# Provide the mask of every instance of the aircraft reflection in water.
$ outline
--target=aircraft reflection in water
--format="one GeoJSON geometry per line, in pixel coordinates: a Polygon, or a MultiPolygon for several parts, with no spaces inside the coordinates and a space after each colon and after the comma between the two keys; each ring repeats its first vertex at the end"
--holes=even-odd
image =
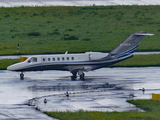
{"type": "Polygon", "coordinates": [[[30,86],[29,89],[33,91],[70,91],[85,90],[92,90],[107,89],[116,89],[114,90],[122,89],[122,87],[119,87],[114,84],[104,83],[88,83],[75,85],[71,85],[68,83],[58,83],[60,84],[49,86],[36,86],[38,85],[34,86],[30,86]]]}
{"type": "Polygon", "coordinates": [[[119,62],[129,58],[133,56],[134,51],[135,51],[145,35],[152,35],[154,34],[149,34],[145,32],[135,32],[137,33],[133,33],[121,43],[114,49],[110,52],[109,53],[95,52],[88,52],[76,54],[68,54],[67,52],[64,54],[43,55],[34,55],[25,60],[25,61],[11,65],[12,66],[7,67],[7,70],[14,71],[19,71],[21,72],[20,76],[22,80],[24,76],[23,72],[26,71],[32,71],[51,70],[57,70],[70,71],[72,74],[71,79],[74,80],[77,78],[77,73],[82,81],[83,79],[84,81],[84,72],[92,71],[97,69],[111,65],[119,62]]]}

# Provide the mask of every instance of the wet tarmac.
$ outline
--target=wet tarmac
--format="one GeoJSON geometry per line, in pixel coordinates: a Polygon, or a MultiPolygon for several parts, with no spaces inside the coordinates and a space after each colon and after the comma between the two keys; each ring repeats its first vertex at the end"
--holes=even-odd
{"type": "Polygon", "coordinates": [[[16,119],[20,120],[25,119],[39,120],[43,119],[48,120],[52,119],[41,112],[45,111],[72,111],[85,110],[108,111],[141,111],[141,110],[130,104],[125,101],[131,99],[151,99],[151,93],[160,93],[160,78],[159,80],[160,72],[160,67],[143,67],[141,68],[105,68],[101,69],[91,72],[86,72],[86,80],[84,81],[76,80],[78,81],[71,81],[70,78],[71,74],[69,72],[61,71],[51,71],[33,72],[29,72],[25,73],[25,79],[20,81],[19,77],[19,73],[3,70],[0,71],[0,97],[1,95],[0,104],[0,119],[3,120],[16,119]],[[147,89],[143,95],[141,90],[143,88],[147,89]],[[64,93],[69,92],[69,97],[68,99],[64,93]],[[44,103],[44,99],[47,99],[47,103],[44,103]],[[35,108],[39,109],[40,111],[35,110],[35,108]],[[32,106],[28,106],[29,103],[32,106]]]}

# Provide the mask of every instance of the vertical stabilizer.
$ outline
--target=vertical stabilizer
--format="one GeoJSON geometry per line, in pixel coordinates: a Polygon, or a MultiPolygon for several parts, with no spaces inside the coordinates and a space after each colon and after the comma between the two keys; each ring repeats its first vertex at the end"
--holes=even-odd
{"type": "Polygon", "coordinates": [[[116,57],[121,56],[123,56],[127,54],[127,55],[133,53],[136,49],[146,34],[147,35],[155,35],[153,34],[149,34],[145,32],[135,32],[137,33],[133,33],[126,39],[114,49],[110,52],[110,55],[113,56],[118,56],[116,57]]]}

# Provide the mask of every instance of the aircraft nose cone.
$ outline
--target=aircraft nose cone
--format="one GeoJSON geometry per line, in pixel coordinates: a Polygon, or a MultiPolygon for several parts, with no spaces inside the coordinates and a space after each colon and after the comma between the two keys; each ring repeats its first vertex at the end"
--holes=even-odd
{"type": "Polygon", "coordinates": [[[15,70],[14,69],[13,65],[10,66],[9,67],[8,65],[7,70],[11,71],[15,70]]]}
{"type": "Polygon", "coordinates": [[[20,69],[26,65],[22,62],[20,63],[16,63],[7,67],[7,70],[11,71],[15,71],[22,70],[20,69]]]}
{"type": "Polygon", "coordinates": [[[14,64],[9,66],[8,65],[7,70],[12,71],[13,71],[17,70],[17,66],[18,65],[14,64]]]}

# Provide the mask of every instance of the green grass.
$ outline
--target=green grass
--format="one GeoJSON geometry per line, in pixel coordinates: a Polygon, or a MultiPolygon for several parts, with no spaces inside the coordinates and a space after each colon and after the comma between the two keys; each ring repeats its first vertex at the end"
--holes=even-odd
{"type": "Polygon", "coordinates": [[[147,100],[130,100],[127,102],[129,102],[136,105],[141,108],[145,110],[147,112],[107,112],[89,111],[85,111],[81,110],[77,112],[68,112],[70,111],[64,112],[44,112],[48,115],[57,118],[61,120],[160,120],[160,113],[159,115],[160,107],[160,103],[159,101],[147,100]]]}
{"type": "Polygon", "coordinates": [[[1,60],[0,61],[0,70],[6,70],[6,69],[8,66],[13,64],[19,62],[19,59],[3,59],[1,60]]]}
{"type": "Polygon", "coordinates": [[[133,5],[131,6],[95,6],[83,7],[67,6],[33,7],[17,7],[7,8],[1,7],[0,10],[1,11],[0,18],[0,55],[17,54],[33,54],[56,53],[63,53],[66,51],[73,53],[89,51],[99,51],[106,52],[110,51],[133,32],[144,31],[155,34],[155,36],[146,36],[143,42],[139,45],[138,51],[156,51],[160,50],[159,44],[160,34],[160,5],[152,6],[151,5],[145,6],[141,6],[133,5]],[[21,52],[17,53],[17,44],[20,44],[20,51],[21,52]]]}
{"type": "Polygon", "coordinates": [[[131,58],[118,63],[111,66],[112,67],[148,67],[153,66],[151,67],[156,66],[160,66],[160,54],[152,54],[148,55],[135,55],[131,58]]]}
{"type": "Polygon", "coordinates": [[[138,107],[143,109],[148,112],[155,112],[155,113],[160,111],[160,101],[148,100],[129,100],[127,101],[137,106],[138,107]]]}

